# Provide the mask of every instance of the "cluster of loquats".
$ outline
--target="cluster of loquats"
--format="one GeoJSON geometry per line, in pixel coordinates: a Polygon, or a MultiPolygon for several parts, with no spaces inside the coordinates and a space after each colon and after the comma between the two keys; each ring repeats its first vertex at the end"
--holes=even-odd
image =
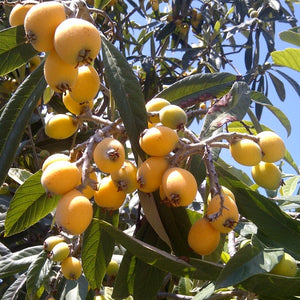
{"type": "Polygon", "coordinates": [[[285,146],[283,140],[275,133],[271,131],[262,131],[255,136],[255,140],[249,139],[248,138],[235,140],[230,144],[230,151],[234,160],[243,165],[252,167],[251,173],[254,181],[260,186],[270,190],[274,190],[280,187],[282,177],[281,172],[277,166],[274,163],[282,159],[285,154],[285,146]]]}
{"type": "Polygon", "coordinates": [[[207,200],[207,207],[205,216],[197,220],[190,228],[188,236],[188,243],[193,251],[200,255],[208,255],[215,251],[219,244],[221,233],[226,234],[234,229],[238,222],[239,214],[234,195],[229,189],[224,186],[221,186],[221,193],[213,196],[209,193],[207,200]]]}
{"type": "Polygon", "coordinates": [[[67,243],[64,237],[57,235],[53,235],[55,236],[50,236],[45,239],[43,246],[44,246],[44,251],[48,252],[48,257],[51,261],[55,263],[60,264],[61,271],[63,275],[66,279],[73,280],[77,280],[81,276],[82,272],[82,265],[80,260],[72,255],[72,245],[67,243]]]}
{"type": "MultiPolygon", "coordinates": [[[[63,93],[63,102],[68,111],[76,116],[93,107],[94,99],[98,93],[100,85],[100,80],[97,72],[92,64],[99,52],[101,47],[101,38],[100,33],[96,27],[87,20],[66,16],[64,4],[56,1],[48,1],[37,4],[19,4],[14,7],[10,14],[10,22],[11,26],[24,25],[26,36],[28,40],[32,45],[35,50],[46,53],[44,68],[45,80],[53,91],[59,93],[63,93]]],[[[64,139],[73,135],[78,129],[79,124],[77,119],[70,115],[62,114],[57,114],[48,119],[45,126],[45,132],[50,138],[59,139],[64,139]]]]}

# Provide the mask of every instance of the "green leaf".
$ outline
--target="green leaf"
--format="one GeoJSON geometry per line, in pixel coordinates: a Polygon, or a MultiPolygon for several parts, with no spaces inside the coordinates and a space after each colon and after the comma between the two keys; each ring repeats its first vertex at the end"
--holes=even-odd
{"type": "Polygon", "coordinates": [[[300,293],[300,277],[286,277],[267,273],[265,274],[259,274],[250,278],[245,281],[241,283],[242,287],[252,292],[262,296],[268,296],[272,295],[272,299],[276,300],[289,299],[294,299],[290,296],[298,296],[300,293]]]}
{"type": "Polygon", "coordinates": [[[300,175],[298,175],[287,179],[284,181],[284,185],[280,188],[280,194],[284,196],[292,196],[295,191],[300,180],[300,175]]]}
{"type": "Polygon", "coordinates": [[[217,172],[220,180],[220,184],[224,184],[227,187],[234,193],[240,214],[251,221],[270,239],[278,243],[279,247],[282,247],[288,249],[293,252],[300,254],[300,221],[293,219],[283,212],[273,200],[267,198],[252,190],[246,185],[242,183],[240,179],[234,176],[224,169],[217,163],[216,164],[217,172]],[[294,238],[286,238],[291,236],[294,238]]]}
{"type": "Polygon", "coordinates": [[[107,232],[102,230],[101,226],[97,220],[99,219],[105,220],[117,227],[118,225],[118,219],[119,215],[117,209],[113,214],[107,210],[104,210],[96,205],[94,205],[94,218],[84,234],[82,250],[82,264],[85,276],[86,276],[92,289],[101,288],[102,281],[106,273],[106,268],[111,259],[114,250],[115,242],[107,232]]]}
{"type": "Polygon", "coordinates": [[[10,167],[22,138],[24,132],[34,109],[46,86],[45,80],[43,76],[43,64],[40,64],[31,75],[28,76],[18,88],[5,107],[5,108],[0,117],[0,128],[5,129],[0,131],[0,185],[3,183],[10,167]]]}
{"type": "Polygon", "coordinates": [[[280,80],[275,76],[271,73],[269,71],[269,75],[272,81],[276,91],[281,101],[284,101],[286,96],[285,89],[285,87],[282,81],[280,80]]]}
{"type": "Polygon", "coordinates": [[[31,176],[26,180],[24,184],[19,187],[10,203],[5,222],[5,236],[10,236],[25,230],[36,223],[55,209],[56,206],[60,197],[61,196],[52,196],[51,198],[46,194],[45,190],[41,184],[41,176],[42,172],[41,170],[31,176]]]}
{"type": "Polygon", "coordinates": [[[300,96],[300,86],[297,81],[292,78],[292,77],[281,71],[276,69],[273,70],[275,71],[281,75],[281,76],[285,78],[294,89],[296,93],[300,96]]]}
{"type": "Polygon", "coordinates": [[[26,248],[19,251],[0,257],[0,278],[1,278],[13,275],[23,271],[27,269],[33,261],[35,261],[41,251],[43,251],[43,246],[35,246],[27,248],[26,248]]]}
{"type": "Polygon", "coordinates": [[[86,299],[86,295],[88,294],[88,282],[84,276],[82,276],[77,280],[66,280],[66,283],[62,292],[62,294],[60,297],[61,300],[79,300],[86,299]]]}
{"type": "Polygon", "coordinates": [[[32,174],[32,173],[25,169],[14,168],[10,168],[8,174],[9,177],[15,181],[20,184],[23,184],[32,174]]]}
{"type": "Polygon", "coordinates": [[[26,41],[25,35],[24,26],[19,26],[15,27],[11,27],[0,31],[0,77],[20,67],[25,64],[28,60],[38,53],[31,45],[31,44],[26,41]]]}
{"type": "Polygon", "coordinates": [[[209,110],[205,118],[204,124],[200,134],[201,138],[208,137],[216,130],[221,127],[225,124],[233,121],[242,120],[245,115],[246,114],[251,103],[250,92],[248,85],[244,82],[235,82],[232,87],[230,91],[209,110]]]}
{"type": "Polygon", "coordinates": [[[283,249],[264,249],[260,247],[249,244],[239,250],[229,261],[221,272],[216,282],[216,287],[217,289],[230,286],[235,285],[257,274],[269,272],[280,260],[282,257],[284,252],[283,249]]]}
{"type": "MultiPolygon", "coordinates": [[[[158,291],[162,284],[164,278],[167,272],[156,268],[154,266],[147,264],[143,261],[137,258],[135,266],[135,274],[134,281],[133,298],[136,299],[141,299],[150,300],[154,299],[158,291]]],[[[155,246],[159,249],[170,249],[162,241],[155,232],[149,224],[148,222],[144,224],[145,229],[142,236],[138,235],[138,238],[144,242],[155,246]]]]}
{"type": "Polygon", "coordinates": [[[189,276],[190,278],[205,279],[216,278],[216,276],[222,267],[220,265],[195,259],[190,259],[190,264],[158,248],[151,245],[145,243],[133,237],[128,236],[123,232],[115,228],[112,225],[102,220],[97,221],[100,223],[104,230],[106,230],[112,237],[129,251],[141,260],[148,264],[158,268],[164,271],[169,272],[178,276],[189,276]]]}
{"type": "Polygon", "coordinates": [[[229,73],[223,73],[201,74],[197,74],[191,75],[185,78],[178,81],[162,91],[155,97],[160,97],[166,99],[174,104],[182,104],[190,106],[196,103],[217,97],[221,97],[227,93],[236,79],[236,76],[229,73]]]}
{"type": "Polygon", "coordinates": [[[279,33],[279,37],[284,41],[295,45],[300,47],[300,27],[295,27],[290,29],[286,31],[284,31],[279,33]]]}
{"type": "Polygon", "coordinates": [[[42,285],[46,276],[47,276],[50,271],[52,265],[52,261],[48,258],[48,254],[46,251],[42,251],[37,257],[31,264],[28,269],[27,274],[26,286],[27,294],[31,297],[29,298],[33,299],[36,293],[42,285]]]}
{"type": "Polygon", "coordinates": [[[8,288],[3,295],[1,299],[1,300],[5,300],[9,299],[11,300],[15,300],[19,299],[19,294],[21,290],[26,282],[26,280],[27,276],[26,273],[22,274],[8,287],[8,288]]]}
{"type": "Polygon", "coordinates": [[[251,91],[251,99],[255,102],[260,104],[266,107],[277,117],[280,122],[284,127],[289,135],[290,135],[291,131],[291,125],[289,120],[286,116],[281,110],[276,107],[274,107],[268,98],[263,94],[259,92],[255,91],[251,91]]]}
{"type": "Polygon", "coordinates": [[[145,107],[145,102],[143,94],[137,79],[134,74],[130,66],[122,54],[118,51],[114,45],[109,42],[106,38],[102,36],[102,45],[103,61],[105,69],[105,73],[110,89],[127,132],[134,153],[144,159],[145,155],[139,145],[139,137],[141,133],[147,126],[147,115],[145,107]]]}
{"type": "Polygon", "coordinates": [[[297,71],[300,71],[300,49],[290,48],[286,48],[285,50],[275,51],[271,53],[272,58],[275,65],[284,66],[284,67],[288,67],[297,71]]]}

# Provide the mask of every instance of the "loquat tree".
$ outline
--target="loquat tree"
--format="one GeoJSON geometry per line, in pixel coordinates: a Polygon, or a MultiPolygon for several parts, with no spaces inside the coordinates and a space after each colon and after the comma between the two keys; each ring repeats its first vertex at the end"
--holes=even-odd
{"type": "Polygon", "coordinates": [[[270,111],[289,136],[293,127],[288,117],[267,97],[272,89],[276,101],[291,101],[286,89],[292,89],[300,96],[300,86],[290,73],[291,69],[300,72],[300,49],[300,35],[295,12],[296,1],[267,0],[263,1],[131,0],[74,0],[68,1],[0,0],[0,295],[1,299],[142,299],[296,299],[300,294],[300,216],[299,168],[285,145],[285,139],[264,123],[266,113],[270,111]],[[292,47],[276,52],[278,39],[289,42],[292,47]],[[283,22],[291,27],[277,37],[278,25],[283,22]]]}

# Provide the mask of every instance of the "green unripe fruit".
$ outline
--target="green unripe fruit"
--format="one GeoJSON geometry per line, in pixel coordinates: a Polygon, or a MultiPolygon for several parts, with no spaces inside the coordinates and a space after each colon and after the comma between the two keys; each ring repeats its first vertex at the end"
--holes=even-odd
{"type": "Polygon", "coordinates": [[[45,239],[44,244],[43,242],[44,250],[45,250],[49,252],[51,252],[55,245],[57,245],[59,243],[64,242],[64,238],[61,236],[49,236],[49,237],[45,239]]]}
{"type": "Polygon", "coordinates": [[[61,242],[55,245],[50,253],[50,259],[55,262],[63,261],[64,259],[68,257],[70,253],[70,249],[67,243],[65,242],[61,242]]]}
{"type": "Polygon", "coordinates": [[[116,261],[112,260],[111,260],[107,266],[106,270],[106,274],[109,276],[116,276],[119,270],[119,265],[116,261]]]}
{"type": "Polygon", "coordinates": [[[292,256],[285,252],[282,258],[278,264],[270,271],[270,273],[278,275],[293,277],[295,277],[297,273],[298,269],[297,264],[295,260],[292,256]]]}
{"type": "Polygon", "coordinates": [[[272,163],[261,162],[257,165],[252,167],[251,173],[254,181],[260,186],[270,190],[275,190],[280,187],[281,179],[281,173],[279,169],[276,165],[272,163]]]}
{"type": "Polygon", "coordinates": [[[168,105],[161,109],[159,113],[159,117],[160,121],[163,125],[173,129],[180,129],[184,127],[184,126],[187,122],[187,116],[184,110],[180,107],[176,105],[168,105]]]}

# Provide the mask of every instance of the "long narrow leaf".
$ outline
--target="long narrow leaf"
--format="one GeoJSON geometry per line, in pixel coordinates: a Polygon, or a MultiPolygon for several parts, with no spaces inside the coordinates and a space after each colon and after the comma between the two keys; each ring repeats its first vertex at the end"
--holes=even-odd
{"type": "Polygon", "coordinates": [[[0,117],[0,185],[3,183],[10,167],[22,138],[24,132],[34,109],[46,86],[45,80],[43,76],[43,64],[41,64],[30,76],[26,78],[22,84],[18,88],[6,106],[0,117]]]}

